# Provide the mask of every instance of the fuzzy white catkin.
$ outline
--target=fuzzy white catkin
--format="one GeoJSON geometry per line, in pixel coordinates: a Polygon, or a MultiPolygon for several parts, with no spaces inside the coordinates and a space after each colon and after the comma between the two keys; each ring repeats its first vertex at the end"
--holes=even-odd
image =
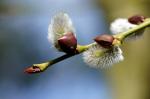
{"type": "Polygon", "coordinates": [[[48,28],[48,40],[59,50],[61,50],[58,44],[58,39],[60,38],[66,33],[70,32],[75,33],[75,29],[74,28],[71,20],[67,13],[61,12],[59,13],[58,13],[52,17],[51,22],[48,28]]]}
{"type": "MultiPolygon", "coordinates": [[[[111,23],[110,28],[110,30],[112,34],[116,34],[127,31],[132,28],[136,27],[138,25],[133,24],[128,21],[128,19],[123,18],[119,18],[117,19],[111,23]]],[[[134,40],[140,38],[144,32],[144,29],[143,29],[141,30],[140,30],[135,33],[134,33],[125,39],[126,41],[129,40],[134,40]]]]}
{"type": "Polygon", "coordinates": [[[106,68],[112,66],[114,64],[119,62],[123,60],[124,58],[122,54],[122,50],[117,46],[115,46],[111,49],[106,51],[107,50],[101,47],[101,46],[97,44],[98,45],[95,45],[93,46],[83,53],[83,58],[85,63],[87,63],[90,67],[97,68],[106,68]],[[103,54],[99,56],[98,56],[94,53],[97,51],[103,51],[103,54]]]}
{"type": "Polygon", "coordinates": [[[127,31],[128,30],[132,28],[138,26],[133,24],[132,24],[128,22],[128,19],[123,18],[119,18],[115,20],[111,23],[110,28],[110,32],[111,30],[112,34],[116,34],[127,31]]]}

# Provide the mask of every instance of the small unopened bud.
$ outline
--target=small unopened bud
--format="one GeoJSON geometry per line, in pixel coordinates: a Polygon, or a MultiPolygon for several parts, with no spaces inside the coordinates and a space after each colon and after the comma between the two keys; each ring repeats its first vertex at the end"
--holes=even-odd
{"type": "Polygon", "coordinates": [[[26,71],[23,72],[31,74],[33,73],[37,73],[41,72],[40,68],[36,66],[31,66],[33,67],[30,67],[24,70],[26,71]]]}
{"type": "Polygon", "coordinates": [[[146,17],[139,15],[134,15],[136,16],[129,17],[128,20],[130,23],[138,25],[139,24],[143,23],[146,18],[146,17]]]}
{"type": "Polygon", "coordinates": [[[60,47],[64,52],[69,53],[75,53],[76,51],[77,44],[77,40],[73,33],[71,32],[64,34],[64,36],[58,39],[58,43],[60,46],[60,47]]]}
{"type": "Polygon", "coordinates": [[[102,35],[98,36],[94,39],[94,40],[103,47],[105,48],[109,48],[113,46],[112,45],[114,38],[113,36],[105,34],[102,35]]]}

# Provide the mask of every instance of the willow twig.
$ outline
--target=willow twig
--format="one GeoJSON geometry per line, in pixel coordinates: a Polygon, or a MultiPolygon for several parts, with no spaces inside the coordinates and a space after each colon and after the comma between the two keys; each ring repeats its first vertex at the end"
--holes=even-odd
{"type": "MultiPolygon", "coordinates": [[[[52,66],[52,65],[62,61],[66,59],[81,53],[85,51],[92,46],[96,44],[95,42],[93,43],[92,43],[88,45],[82,45],[84,46],[78,45],[77,48],[78,53],[70,54],[66,54],[64,55],[49,61],[42,63],[38,64],[34,64],[26,69],[25,71],[27,71],[29,73],[37,73],[45,71],[48,67],[52,66]]],[[[125,38],[126,38],[134,33],[139,33],[136,31],[138,31],[147,27],[150,26],[150,18],[147,18],[144,22],[137,26],[133,28],[128,30],[129,31],[124,32],[114,35],[113,35],[115,39],[113,43],[113,45],[121,45],[125,38]]]]}

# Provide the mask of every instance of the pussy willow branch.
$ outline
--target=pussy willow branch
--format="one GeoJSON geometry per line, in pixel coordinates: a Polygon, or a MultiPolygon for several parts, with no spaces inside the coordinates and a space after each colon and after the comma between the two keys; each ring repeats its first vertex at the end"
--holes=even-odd
{"type": "Polygon", "coordinates": [[[78,53],[72,54],[66,54],[64,55],[49,61],[43,63],[37,64],[33,64],[32,67],[39,67],[41,71],[41,72],[45,70],[49,67],[56,63],[57,63],[64,60],[73,56],[81,53],[85,51],[91,46],[95,45],[97,43],[91,43],[91,44],[83,46],[79,45],[78,44],[77,49],[78,53]]]}
{"type": "MultiPolygon", "coordinates": [[[[32,68],[37,67],[40,69],[40,73],[41,72],[45,70],[49,67],[56,63],[57,63],[73,56],[81,53],[85,51],[92,46],[96,44],[97,43],[92,43],[88,45],[82,45],[84,46],[78,45],[77,47],[78,53],[72,54],[66,54],[57,58],[43,63],[38,64],[34,64],[29,68],[34,67],[32,68]]],[[[135,31],[137,31],[145,28],[149,26],[150,26],[150,18],[147,18],[144,22],[134,28],[131,29],[125,32],[120,33],[112,36],[118,40],[118,41],[113,43],[113,45],[120,45],[122,44],[117,42],[123,42],[123,40],[134,33],[139,33],[135,31]]]]}
{"type": "Polygon", "coordinates": [[[114,37],[118,38],[123,41],[125,38],[131,35],[137,31],[147,27],[150,26],[150,18],[146,18],[148,19],[145,19],[145,21],[136,27],[133,28],[125,32],[114,35],[114,37]]]}

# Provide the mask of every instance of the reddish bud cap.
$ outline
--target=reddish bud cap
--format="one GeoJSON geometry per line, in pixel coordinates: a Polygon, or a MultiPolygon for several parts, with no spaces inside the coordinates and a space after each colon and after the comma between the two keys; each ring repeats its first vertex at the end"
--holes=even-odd
{"type": "Polygon", "coordinates": [[[143,21],[147,18],[146,17],[138,15],[134,15],[136,16],[129,17],[128,20],[130,23],[135,24],[137,25],[143,23],[141,22],[145,22],[143,21]]]}
{"type": "Polygon", "coordinates": [[[30,67],[24,70],[26,71],[23,72],[31,74],[33,73],[37,73],[41,72],[40,68],[36,66],[31,66],[33,67],[30,67]]]}
{"type": "Polygon", "coordinates": [[[69,32],[70,33],[67,33],[62,37],[59,39],[58,38],[58,43],[63,51],[67,53],[75,53],[76,51],[77,44],[77,40],[73,33],[69,32]]]}
{"type": "Polygon", "coordinates": [[[112,45],[114,38],[113,36],[105,34],[102,35],[98,36],[94,39],[94,40],[103,47],[105,48],[109,48],[113,46],[112,45]]]}

